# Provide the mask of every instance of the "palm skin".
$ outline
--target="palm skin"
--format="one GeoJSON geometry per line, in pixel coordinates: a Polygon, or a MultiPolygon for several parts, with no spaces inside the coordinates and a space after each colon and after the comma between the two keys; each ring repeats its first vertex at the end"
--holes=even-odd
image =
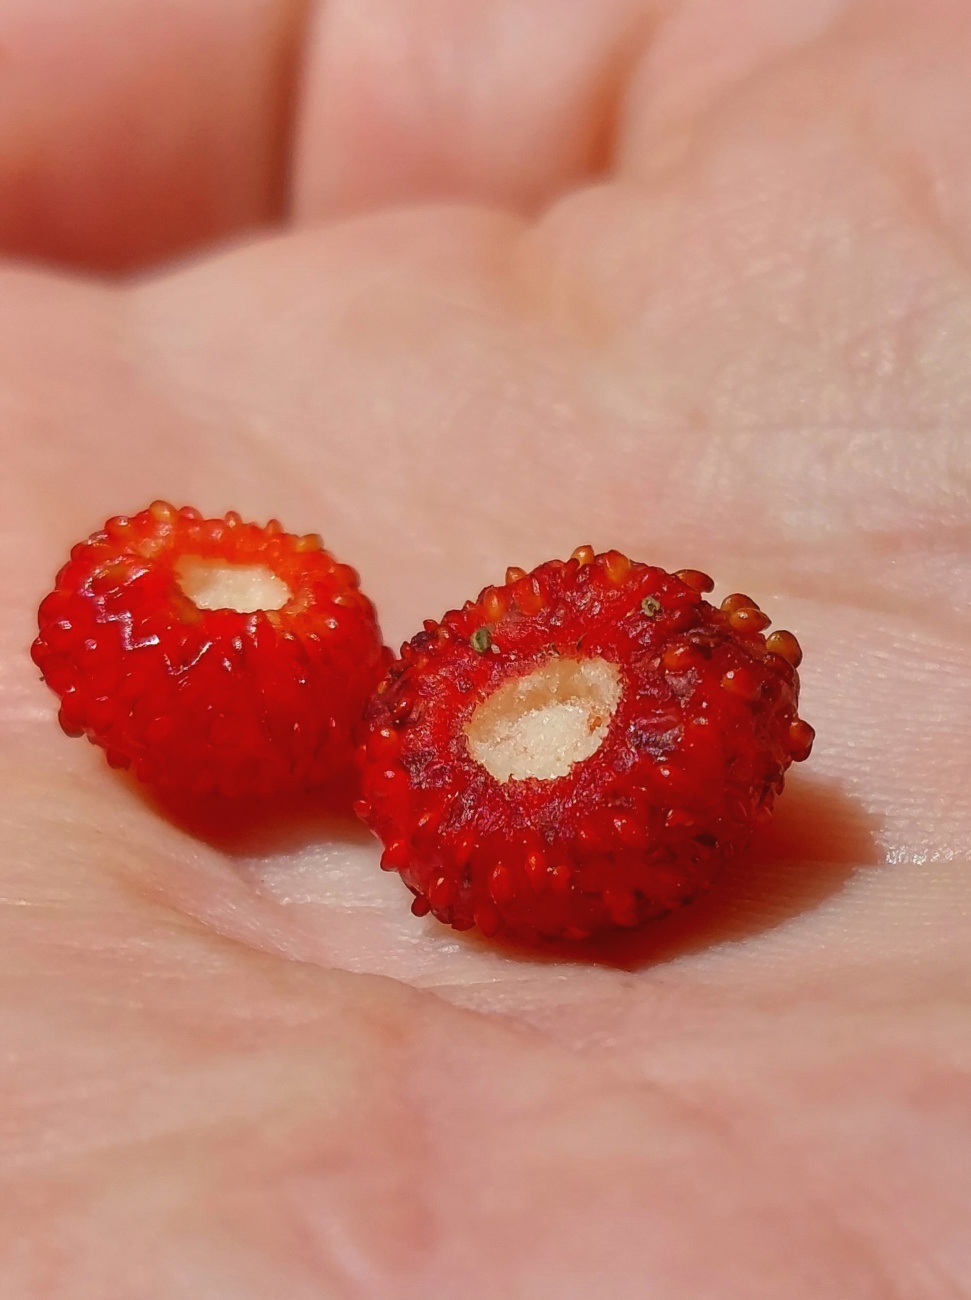
{"type": "Polygon", "coordinates": [[[5,247],[61,260],[56,272],[12,262],[0,275],[4,623],[0,629],[3,821],[0,929],[0,1293],[32,1300],[313,1297],[703,1300],[934,1300],[971,1295],[971,1109],[969,499],[971,178],[965,141],[971,20],[960,0],[742,1],[334,0],[313,19],[286,3],[173,4],[162,36],[140,2],[61,9],[34,1],[0,7],[17,62],[0,139],[5,247]],[[53,704],[27,658],[35,608],[72,540],[157,496],[316,530],[360,570],[392,644],[503,573],[594,542],[668,567],[697,566],[753,596],[805,646],[803,712],[820,736],[756,853],[702,902],[633,939],[543,955],[499,947],[415,919],[365,833],[314,801],[248,811],[162,806],[56,730],[53,704]],[[115,283],[70,271],[126,269],[235,231],[234,246],[115,283]],[[299,51],[306,81],[299,104],[289,89],[299,51]],[[13,165],[28,134],[36,167],[13,165]],[[49,44],[61,21],[77,40],[49,44]],[[283,140],[294,162],[284,191],[283,140]]]}

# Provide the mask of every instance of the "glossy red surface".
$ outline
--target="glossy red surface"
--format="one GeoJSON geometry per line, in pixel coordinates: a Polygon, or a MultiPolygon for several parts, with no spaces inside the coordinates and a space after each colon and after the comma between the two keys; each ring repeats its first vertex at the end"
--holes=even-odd
{"type": "Polygon", "coordinates": [[[223,519],[205,520],[198,511],[157,502],[139,515],[109,519],[103,530],[75,547],[38,613],[39,632],[31,656],[61,701],[59,721],[69,735],[85,735],[104,748],[113,767],[131,767],[141,780],[170,788],[232,797],[314,787],[350,761],[365,702],[388,664],[372,606],[359,589],[356,573],[324,550],[318,537],[287,535],[275,520],[261,528],[231,513],[223,519]],[[292,598],[278,610],[239,613],[230,609],[201,610],[181,591],[175,570],[185,556],[244,565],[264,565],[288,585],[292,598]]]}
{"type": "Polygon", "coordinates": [[[712,581],[694,569],[675,576],[612,552],[596,556],[585,546],[569,562],[551,561],[529,574],[512,568],[503,587],[489,587],[474,601],[425,627],[402,651],[369,708],[367,741],[358,752],[364,791],[357,809],[384,842],[383,867],[398,871],[414,894],[415,914],[430,912],[457,929],[479,928],[486,935],[583,938],[611,928],[637,926],[682,904],[710,884],[724,860],[745,848],[757,826],[768,819],[790,762],[807,757],[813,729],[797,718],[799,645],[791,634],[776,634],[770,649],[763,632],[769,621],[748,597],[734,594],[718,609],[702,598],[712,581]],[[605,659],[620,667],[623,693],[600,749],[559,778],[498,781],[472,758],[464,731],[475,709],[510,677],[525,675],[552,657],[605,659]]]}

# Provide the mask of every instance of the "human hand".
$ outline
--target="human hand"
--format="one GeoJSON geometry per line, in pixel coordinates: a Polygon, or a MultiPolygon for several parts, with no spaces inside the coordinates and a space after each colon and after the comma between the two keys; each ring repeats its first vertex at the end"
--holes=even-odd
{"type": "Polygon", "coordinates": [[[971,176],[966,145],[971,17],[956,0],[680,0],[330,0],[306,26],[298,3],[78,0],[71,10],[29,0],[0,9],[5,107],[0,134],[1,232],[9,250],[117,271],[237,230],[237,246],[115,284],[11,263],[0,275],[4,623],[0,629],[3,746],[0,1293],[32,1300],[316,1297],[628,1300],[928,1300],[969,1294],[969,1088],[969,501],[971,176]],[[757,854],[683,914],[597,949],[524,954],[415,919],[367,834],[312,801],[249,812],[161,807],[86,745],[65,743],[27,655],[36,607],[72,540],[157,496],[315,531],[359,569],[392,644],[504,573],[594,542],[667,567],[697,566],[754,597],[805,646],[803,714],[819,731],[813,760],[794,776],[757,854]]]}

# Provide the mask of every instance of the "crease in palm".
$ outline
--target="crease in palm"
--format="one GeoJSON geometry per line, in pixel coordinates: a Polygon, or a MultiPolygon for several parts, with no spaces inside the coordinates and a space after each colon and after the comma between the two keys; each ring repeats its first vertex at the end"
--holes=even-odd
{"type": "MultiPolygon", "coordinates": [[[[642,1297],[961,1297],[971,1288],[966,1242],[969,775],[969,296],[959,249],[968,225],[962,59],[971,33],[960,4],[745,4],[731,20],[713,4],[575,6],[557,27],[541,2],[388,6],[372,0],[307,16],[265,6],[248,10],[237,71],[212,8],[204,37],[240,101],[198,155],[175,149],[174,175],[128,173],[123,132],[82,104],[96,150],[133,184],[123,253],[62,234],[69,199],[120,239],[119,194],[91,192],[47,150],[52,216],[1,231],[9,250],[111,268],[213,232],[191,213],[218,181],[224,232],[271,216],[283,206],[263,145],[269,104],[291,103],[291,218],[114,285],[12,262],[0,273],[5,625],[0,631],[4,846],[0,863],[3,1070],[0,1277],[16,1296],[170,1295],[179,1287],[220,1296],[642,1297]],[[360,568],[392,643],[502,574],[593,541],[671,568],[697,566],[756,598],[804,643],[803,706],[820,739],[758,852],[703,901],[638,938],[596,953],[535,955],[481,943],[414,919],[363,832],[312,802],[245,818],[164,808],[102,767],[95,750],[63,742],[27,659],[34,605],[74,536],[157,495],[315,530],[360,568]],[[155,184],[183,194],[182,224],[144,224],[155,184]],[[299,104],[272,82],[300,38],[306,81],[299,104]]],[[[112,94],[154,94],[140,70],[159,67],[133,6],[112,94]]],[[[198,35],[182,10],[164,44],[169,69],[198,35]]],[[[188,69],[175,122],[201,111],[188,69]]],[[[16,32],[28,55],[40,41],[25,18],[16,32]]],[[[7,211],[43,202],[18,188],[7,211]]]]}

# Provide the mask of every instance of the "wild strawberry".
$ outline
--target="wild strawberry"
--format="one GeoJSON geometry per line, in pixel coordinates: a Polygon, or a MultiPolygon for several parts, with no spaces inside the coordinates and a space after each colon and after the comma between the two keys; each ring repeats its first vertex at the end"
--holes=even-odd
{"type": "Polygon", "coordinates": [[[76,546],[40,609],[32,656],[48,684],[61,698],[59,721],[67,734],[82,735],[104,748],[113,767],[132,767],[139,779],[169,788],[228,795],[263,794],[315,785],[349,763],[366,700],[388,664],[372,606],[359,590],[356,572],[331,558],[318,537],[287,535],[275,520],[261,528],[233,514],[207,521],[198,511],[157,502],[138,515],[109,519],[103,530],[76,546]]]}
{"type": "Polygon", "coordinates": [[[366,741],[358,753],[364,783],[358,809],[385,844],[382,866],[399,872],[414,895],[413,912],[432,914],[459,930],[579,939],[615,927],[632,927],[677,907],[710,883],[721,864],[747,844],[755,828],[768,818],[789,763],[808,756],[813,730],[797,717],[799,645],[789,632],[763,636],[769,620],[748,596],[730,595],[717,609],[702,598],[714,586],[707,576],[691,569],[672,575],[611,551],[598,556],[584,546],[568,562],[550,561],[530,573],[511,568],[504,586],[486,588],[475,601],[426,626],[403,650],[370,705],[366,741]]]}

